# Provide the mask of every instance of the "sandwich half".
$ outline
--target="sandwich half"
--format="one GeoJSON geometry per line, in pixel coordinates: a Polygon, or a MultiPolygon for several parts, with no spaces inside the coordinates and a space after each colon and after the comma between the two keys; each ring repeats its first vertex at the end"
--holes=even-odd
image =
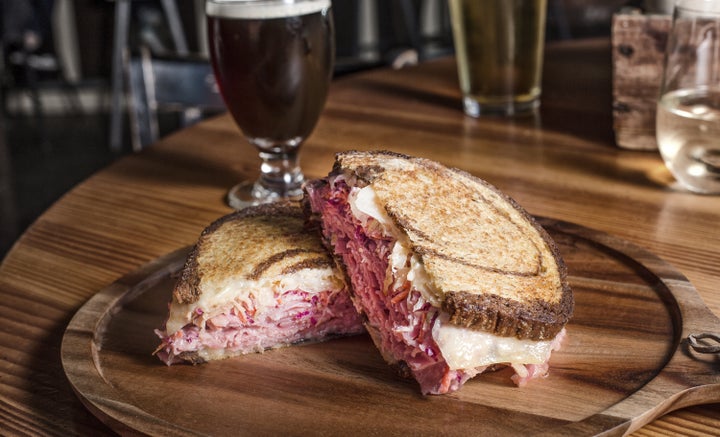
{"type": "Polygon", "coordinates": [[[180,362],[198,363],[285,346],[306,341],[320,341],[336,336],[356,334],[364,331],[360,318],[350,299],[343,273],[335,265],[334,261],[323,246],[318,231],[307,228],[302,210],[298,204],[278,203],[248,208],[220,218],[204,230],[190,253],[172,294],[168,318],[163,328],[155,331],[162,341],[156,352],[157,356],[168,365],[180,362]]]}
{"type": "Polygon", "coordinates": [[[311,219],[320,223],[324,240],[345,270],[351,283],[353,301],[362,313],[367,331],[386,360],[417,380],[423,394],[440,394],[455,391],[476,374],[505,365],[515,369],[514,381],[519,385],[546,373],[551,352],[559,347],[574,306],[573,296],[566,279],[566,269],[555,244],[533,218],[514,201],[489,184],[460,170],[447,168],[433,161],[383,151],[339,153],[330,176],[306,183],[305,208],[311,219]]]}

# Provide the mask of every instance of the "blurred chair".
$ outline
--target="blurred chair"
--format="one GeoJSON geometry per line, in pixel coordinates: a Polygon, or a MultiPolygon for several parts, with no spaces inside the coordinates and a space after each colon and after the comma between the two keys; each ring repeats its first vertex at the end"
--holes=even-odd
{"type": "MultiPolygon", "coordinates": [[[[131,16],[131,7],[133,0],[115,0],[115,6],[112,63],[111,92],[110,137],[110,149],[117,152],[122,149],[122,99],[124,86],[123,81],[123,59],[128,48],[129,31],[131,16]]],[[[177,5],[175,0],[160,0],[177,54],[184,55],[188,53],[188,47],[177,5]]]]}
{"type": "MultiPolygon", "coordinates": [[[[9,146],[6,141],[5,122],[5,118],[4,111],[0,111],[0,260],[1,262],[7,250],[9,250],[18,235],[19,230],[17,209],[13,184],[13,168],[9,146]]],[[[2,98],[2,93],[5,91],[0,87],[0,101],[2,98]]]]}
{"type": "Polygon", "coordinates": [[[373,68],[388,66],[395,68],[402,68],[434,57],[452,53],[451,31],[447,3],[443,0],[334,0],[333,5],[336,27],[337,59],[335,72],[337,76],[373,68]]]}
{"type": "Polygon", "coordinates": [[[205,116],[225,111],[225,106],[209,61],[199,56],[189,55],[179,56],[153,56],[146,47],[142,47],[139,56],[131,57],[126,61],[126,69],[129,101],[128,107],[131,130],[133,151],[140,151],[160,138],[159,114],[169,112],[177,115],[178,128],[186,127],[198,121],[205,116]]]}
{"type": "Polygon", "coordinates": [[[547,40],[556,40],[575,39],[610,36],[611,31],[611,23],[613,14],[624,7],[632,5],[638,6],[647,2],[640,0],[548,0],[547,11],[547,27],[546,36],[547,40]]]}

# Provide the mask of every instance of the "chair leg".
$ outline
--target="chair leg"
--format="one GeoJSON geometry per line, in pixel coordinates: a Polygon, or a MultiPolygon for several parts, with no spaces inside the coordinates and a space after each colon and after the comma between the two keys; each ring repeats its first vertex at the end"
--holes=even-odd
{"type": "Polygon", "coordinates": [[[420,30],[418,26],[418,13],[412,0],[400,0],[400,11],[409,41],[413,48],[418,52],[418,56],[422,59],[424,54],[422,48],[420,30]]]}
{"type": "Polygon", "coordinates": [[[174,42],[176,52],[180,55],[187,55],[189,52],[184,32],[175,0],[161,0],[162,4],[167,20],[170,32],[174,42]]]}
{"type": "MultiPolygon", "coordinates": [[[[13,186],[13,169],[11,158],[10,151],[5,139],[6,138],[4,126],[4,113],[0,111],[0,260],[2,260],[4,254],[11,246],[17,236],[18,230],[18,218],[14,191],[13,186]]],[[[0,89],[0,100],[4,100],[4,90],[0,89]]]]}
{"type": "Polygon", "coordinates": [[[128,32],[130,13],[130,0],[115,0],[115,23],[112,62],[112,67],[111,88],[112,92],[110,128],[110,149],[114,152],[119,152],[122,148],[122,113],[123,95],[124,91],[123,82],[123,54],[128,38],[128,32]]]}

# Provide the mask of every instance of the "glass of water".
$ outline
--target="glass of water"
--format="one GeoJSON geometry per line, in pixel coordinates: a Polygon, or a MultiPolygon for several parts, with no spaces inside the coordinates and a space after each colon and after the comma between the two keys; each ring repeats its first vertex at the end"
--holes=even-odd
{"type": "Polygon", "coordinates": [[[693,192],[709,194],[720,194],[720,0],[678,0],[675,7],[672,28],[668,40],[660,97],[658,104],[656,126],[658,145],[665,164],[681,186],[693,192]]]}

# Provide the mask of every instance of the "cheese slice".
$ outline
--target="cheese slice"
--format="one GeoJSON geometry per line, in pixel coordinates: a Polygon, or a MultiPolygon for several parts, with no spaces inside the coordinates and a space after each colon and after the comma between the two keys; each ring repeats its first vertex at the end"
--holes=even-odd
{"type": "MultiPolygon", "coordinates": [[[[436,320],[432,330],[432,335],[441,352],[450,370],[471,369],[502,363],[517,364],[542,364],[548,360],[553,349],[554,339],[543,341],[521,340],[514,337],[502,337],[486,332],[466,328],[449,323],[447,314],[441,314],[436,320]]],[[[369,217],[381,223],[384,233],[397,239],[391,251],[386,282],[391,281],[397,289],[408,280],[414,289],[421,293],[423,299],[438,309],[441,304],[437,297],[442,293],[437,293],[431,280],[418,256],[413,254],[402,233],[396,228],[378,200],[371,185],[360,188],[352,187],[348,200],[353,214],[361,223],[366,224],[369,217]]]]}
{"type": "Polygon", "coordinates": [[[169,318],[166,324],[166,331],[170,333],[178,331],[191,321],[199,326],[204,328],[204,322],[228,309],[229,304],[241,307],[254,308],[260,315],[268,308],[277,305],[277,300],[285,291],[300,290],[310,294],[315,294],[325,292],[329,290],[342,290],[344,285],[343,280],[329,267],[318,269],[303,269],[293,273],[287,274],[279,278],[264,278],[260,280],[250,280],[239,277],[231,277],[212,284],[204,284],[204,289],[216,291],[202,293],[196,302],[189,304],[179,304],[173,300],[169,318]]]}
{"type": "Polygon", "coordinates": [[[543,341],[521,340],[514,337],[502,337],[485,332],[464,328],[448,323],[446,315],[437,319],[432,331],[433,337],[440,349],[444,358],[451,370],[468,369],[500,363],[523,364],[543,364],[548,360],[553,349],[554,340],[543,341]]]}

